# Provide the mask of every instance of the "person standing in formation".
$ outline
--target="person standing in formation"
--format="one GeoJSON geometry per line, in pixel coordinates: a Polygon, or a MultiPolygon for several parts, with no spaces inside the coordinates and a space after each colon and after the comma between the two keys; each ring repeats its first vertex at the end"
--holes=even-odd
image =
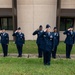
{"type": "Polygon", "coordinates": [[[18,57],[22,57],[22,51],[23,45],[25,42],[25,37],[24,33],[21,32],[21,28],[19,27],[13,34],[14,37],[15,35],[15,43],[18,50],[18,57]]]}
{"type": "Polygon", "coordinates": [[[53,47],[53,43],[54,39],[53,41],[54,37],[54,36],[52,32],[51,33],[51,28],[49,24],[48,25],[47,23],[46,28],[42,34],[41,35],[43,38],[43,57],[44,65],[50,65],[51,57],[51,55],[53,47]]]}
{"type": "Polygon", "coordinates": [[[2,31],[0,31],[1,41],[1,43],[3,51],[4,56],[5,58],[8,54],[8,49],[9,39],[9,35],[4,28],[3,30],[2,28],[2,31]]]}
{"type": "Polygon", "coordinates": [[[59,33],[57,31],[57,27],[54,27],[53,31],[54,30],[53,32],[54,36],[54,44],[52,52],[52,58],[56,59],[54,58],[56,58],[57,47],[59,43],[59,33]]]}
{"type": "Polygon", "coordinates": [[[75,35],[74,31],[73,30],[73,26],[70,26],[68,30],[67,30],[62,34],[66,35],[65,44],[66,42],[66,58],[67,58],[71,59],[70,54],[74,43],[75,35]]]}
{"type": "Polygon", "coordinates": [[[33,35],[37,35],[37,41],[36,41],[38,48],[38,57],[41,58],[42,58],[43,52],[42,46],[43,42],[43,38],[40,36],[43,31],[43,29],[42,25],[40,25],[38,30],[35,30],[33,33],[33,35]]]}

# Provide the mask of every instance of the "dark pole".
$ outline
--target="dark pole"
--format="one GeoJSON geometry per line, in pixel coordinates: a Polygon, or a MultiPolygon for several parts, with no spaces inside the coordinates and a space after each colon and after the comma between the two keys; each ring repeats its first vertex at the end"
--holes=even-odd
{"type": "Polygon", "coordinates": [[[60,19],[61,7],[61,0],[57,0],[57,15],[56,19],[58,20],[56,22],[57,26],[59,32],[60,30],[60,19]]]}
{"type": "Polygon", "coordinates": [[[17,28],[17,0],[12,0],[12,12],[13,24],[13,33],[17,28]]]}

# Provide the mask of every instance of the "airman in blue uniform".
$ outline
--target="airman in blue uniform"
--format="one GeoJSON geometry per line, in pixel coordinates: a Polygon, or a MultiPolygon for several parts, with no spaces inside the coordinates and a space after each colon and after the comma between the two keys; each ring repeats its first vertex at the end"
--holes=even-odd
{"type": "Polygon", "coordinates": [[[42,29],[43,29],[42,25],[40,25],[38,30],[35,30],[33,33],[33,35],[37,35],[37,41],[36,41],[38,48],[38,57],[41,58],[42,58],[43,52],[42,46],[43,42],[43,38],[40,36],[43,31],[42,29]]]}
{"type": "Polygon", "coordinates": [[[69,59],[71,58],[70,55],[74,42],[74,37],[75,35],[73,30],[73,26],[72,26],[62,34],[66,35],[65,44],[66,42],[66,58],[70,58],[69,59]]]}
{"type": "Polygon", "coordinates": [[[59,33],[57,31],[57,27],[54,27],[54,33],[53,31],[54,37],[54,43],[52,53],[52,58],[56,58],[57,47],[59,43],[59,33]]]}
{"type": "Polygon", "coordinates": [[[43,38],[43,43],[44,41],[43,46],[43,53],[44,61],[44,65],[50,65],[51,57],[51,55],[53,47],[53,42],[54,36],[52,32],[50,31],[51,29],[50,30],[50,25],[46,25],[46,30],[44,30],[44,31],[41,35],[43,38]]]}
{"type": "Polygon", "coordinates": [[[0,33],[1,39],[1,43],[3,51],[4,57],[6,57],[8,53],[8,47],[9,41],[9,37],[8,32],[7,34],[4,28],[0,33]]]}
{"type": "Polygon", "coordinates": [[[15,43],[17,47],[18,51],[18,57],[22,57],[22,49],[23,45],[25,42],[25,37],[23,33],[21,32],[21,28],[19,27],[13,34],[14,37],[15,35],[15,43]]]}

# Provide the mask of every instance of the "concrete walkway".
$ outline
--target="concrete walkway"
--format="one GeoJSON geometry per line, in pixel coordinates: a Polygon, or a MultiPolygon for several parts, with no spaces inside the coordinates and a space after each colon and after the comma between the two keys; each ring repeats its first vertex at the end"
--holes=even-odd
{"type": "MultiPolygon", "coordinates": [[[[38,54],[23,54],[22,57],[27,58],[38,58],[38,54]]],[[[66,58],[65,54],[57,54],[57,58],[59,59],[66,58]]],[[[17,57],[19,55],[16,53],[10,53],[9,52],[8,57],[17,57]]],[[[75,54],[71,54],[71,58],[74,59],[75,59],[75,54]]],[[[3,57],[3,54],[1,52],[0,57],[3,57]]]]}

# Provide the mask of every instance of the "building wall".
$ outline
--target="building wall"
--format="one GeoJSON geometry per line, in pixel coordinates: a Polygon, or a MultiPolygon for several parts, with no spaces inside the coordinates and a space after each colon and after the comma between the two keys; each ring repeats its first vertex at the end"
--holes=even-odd
{"type": "Polygon", "coordinates": [[[56,4],[57,0],[17,0],[18,3],[17,4],[18,10],[17,8],[18,13],[17,11],[18,17],[18,28],[19,26],[23,29],[22,30],[25,34],[26,40],[32,40],[37,38],[32,36],[33,31],[37,29],[39,26],[39,25],[43,25],[45,29],[45,25],[47,24],[50,24],[52,28],[55,26],[56,26],[56,10],[57,2],[56,4]]]}
{"type": "MultiPolygon", "coordinates": [[[[61,0],[61,8],[64,9],[75,9],[75,0],[61,0]]],[[[60,31],[60,39],[61,41],[65,40],[65,37],[67,36],[63,35],[63,31],[60,31]]],[[[75,26],[75,22],[74,21],[74,26],[75,26]]],[[[75,27],[74,28],[75,31],[75,27]]]]}
{"type": "Polygon", "coordinates": [[[0,0],[0,8],[12,8],[12,0],[0,0]]]}
{"type": "MultiPolygon", "coordinates": [[[[57,0],[17,0],[18,4],[17,2],[17,9],[18,7],[17,12],[18,16],[17,14],[18,18],[17,16],[18,20],[18,28],[19,26],[23,29],[22,30],[25,34],[26,40],[32,40],[36,39],[36,35],[34,38],[32,35],[33,31],[37,29],[39,26],[39,25],[43,25],[44,30],[46,25],[46,24],[50,24],[53,30],[54,25],[55,27],[56,25],[56,14],[57,0]]],[[[75,9],[75,0],[61,0],[61,8],[66,9],[75,9]]],[[[0,8],[12,8],[12,0],[0,0],[0,8]]],[[[60,39],[61,41],[65,39],[65,36],[64,36],[62,31],[60,31],[60,39]]],[[[13,31],[6,31],[9,33],[10,39],[11,41],[13,39],[12,35],[13,31]]],[[[75,27],[74,28],[75,30],[75,27]]]]}
{"type": "Polygon", "coordinates": [[[62,33],[65,31],[60,31],[60,41],[64,41],[66,37],[67,36],[62,33]]]}
{"type": "Polygon", "coordinates": [[[67,9],[65,8],[70,9],[75,9],[75,0],[61,0],[61,8],[67,9]]]}
{"type": "MultiPolygon", "coordinates": [[[[64,41],[66,37],[67,36],[62,33],[65,31],[60,31],[60,40],[63,41],[64,41]]],[[[75,30],[75,18],[74,20],[74,32],[75,30]]]]}
{"type": "Polygon", "coordinates": [[[6,30],[6,31],[9,35],[9,40],[13,40],[13,35],[12,37],[13,31],[11,30],[7,31],[9,30],[6,30]]]}
{"type": "MultiPolygon", "coordinates": [[[[0,8],[12,8],[12,0],[0,0],[0,8]]],[[[9,39],[12,40],[13,39],[12,35],[13,31],[7,31],[9,34],[9,39]]]]}

